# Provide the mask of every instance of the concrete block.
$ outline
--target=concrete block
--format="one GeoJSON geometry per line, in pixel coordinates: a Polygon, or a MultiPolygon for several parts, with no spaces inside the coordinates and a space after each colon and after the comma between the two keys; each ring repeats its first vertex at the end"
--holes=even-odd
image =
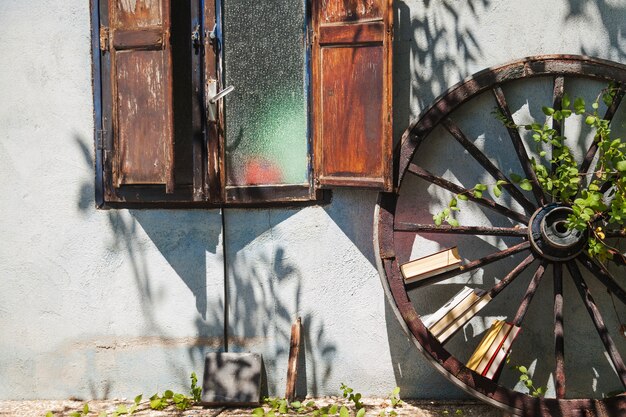
{"type": "Polygon", "coordinates": [[[203,382],[202,402],[208,404],[239,405],[253,405],[260,404],[262,375],[262,355],[253,353],[223,353],[210,353],[206,354],[203,382]]]}

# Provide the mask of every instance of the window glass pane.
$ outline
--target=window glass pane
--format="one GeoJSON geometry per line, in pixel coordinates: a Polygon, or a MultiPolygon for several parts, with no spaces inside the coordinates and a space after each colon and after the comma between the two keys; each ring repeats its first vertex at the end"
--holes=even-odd
{"type": "Polygon", "coordinates": [[[306,49],[304,40],[306,16],[304,0],[275,0],[271,1],[223,0],[224,68],[226,86],[234,85],[235,90],[225,98],[225,122],[227,185],[282,184],[299,184],[308,182],[307,107],[307,96],[305,91],[306,71],[306,49]]]}

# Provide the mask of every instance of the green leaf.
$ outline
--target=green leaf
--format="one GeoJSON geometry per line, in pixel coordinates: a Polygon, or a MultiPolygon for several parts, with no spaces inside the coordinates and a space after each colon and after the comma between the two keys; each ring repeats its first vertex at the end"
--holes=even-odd
{"type": "Polygon", "coordinates": [[[465,194],[461,194],[457,195],[457,197],[459,200],[466,201],[468,200],[468,196],[465,194]]]}
{"type": "Polygon", "coordinates": [[[493,187],[493,193],[495,197],[500,197],[502,194],[501,188],[497,185],[493,187]]]}
{"type": "Polygon", "coordinates": [[[122,404],[117,407],[116,412],[119,414],[127,414],[128,411],[126,405],[122,404]]]}
{"type": "Polygon", "coordinates": [[[342,406],[339,413],[340,417],[349,417],[349,413],[348,409],[344,406],[342,406]]]}
{"type": "Polygon", "coordinates": [[[589,115],[589,116],[586,117],[585,122],[588,125],[593,125],[596,119],[594,116],[589,115]]]}
{"type": "Polygon", "coordinates": [[[575,99],[574,106],[575,113],[579,115],[584,113],[585,111],[585,103],[583,98],[579,97],[575,99]]]}
{"type": "Polygon", "coordinates": [[[361,408],[356,414],[356,417],[363,417],[365,414],[365,408],[361,408]]]}
{"type": "Polygon", "coordinates": [[[314,401],[310,401],[306,403],[306,407],[309,407],[310,408],[315,406],[315,402],[314,401]]]}
{"type": "Polygon", "coordinates": [[[566,93],[565,93],[562,98],[562,106],[560,106],[564,109],[566,109],[570,107],[571,101],[569,95],[566,93]]]}
{"type": "Polygon", "coordinates": [[[520,188],[527,191],[531,191],[533,187],[532,186],[532,185],[528,179],[525,179],[520,182],[520,188]]]}
{"type": "Polygon", "coordinates": [[[85,414],[85,415],[89,413],[89,405],[86,403],[83,408],[83,414],[85,414]]]}
{"type": "Polygon", "coordinates": [[[287,412],[287,402],[286,400],[282,400],[278,408],[278,412],[282,414],[288,413],[287,412]]]}
{"type": "Polygon", "coordinates": [[[521,365],[516,369],[519,369],[517,370],[523,374],[527,374],[528,373],[528,369],[525,366],[521,365]]]}
{"type": "Polygon", "coordinates": [[[447,220],[447,221],[450,226],[457,227],[459,226],[459,224],[458,220],[454,219],[455,218],[451,218],[447,220]]]}
{"type": "Polygon", "coordinates": [[[168,399],[169,399],[173,398],[174,394],[173,391],[169,390],[166,390],[163,395],[163,398],[168,399]]]}
{"type": "Polygon", "coordinates": [[[548,116],[550,116],[554,114],[555,112],[556,111],[552,108],[545,106],[543,106],[542,109],[543,113],[548,116]]]}
{"type": "Polygon", "coordinates": [[[396,386],[392,392],[391,394],[392,396],[396,396],[398,395],[400,391],[400,387],[396,386]]]}
{"type": "Polygon", "coordinates": [[[134,400],[135,405],[136,404],[139,404],[142,400],[142,394],[141,394],[137,396],[136,396],[134,400]]]}
{"type": "Polygon", "coordinates": [[[626,170],[626,160],[622,161],[617,162],[616,167],[617,170],[621,172],[625,172],[626,170]]]}
{"type": "Polygon", "coordinates": [[[511,173],[510,176],[511,180],[515,183],[519,183],[522,179],[523,178],[519,175],[514,173],[511,173]]]}
{"type": "Polygon", "coordinates": [[[81,417],[81,413],[77,412],[73,412],[68,415],[71,417],[81,417]]]}
{"type": "Polygon", "coordinates": [[[595,111],[596,110],[599,108],[599,104],[598,102],[594,102],[593,104],[592,102],[592,107],[595,111]]]}
{"type": "Polygon", "coordinates": [[[482,198],[483,194],[483,192],[479,190],[474,190],[473,192],[473,196],[477,198],[482,198]]]}
{"type": "Polygon", "coordinates": [[[291,403],[291,407],[294,408],[300,408],[302,406],[301,402],[297,401],[295,401],[291,403]]]}
{"type": "Polygon", "coordinates": [[[328,410],[328,414],[332,414],[333,415],[337,413],[338,409],[338,405],[334,404],[333,405],[332,404],[328,410]]]}
{"type": "MultiPolygon", "coordinates": [[[[107,413],[105,412],[107,411],[103,411],[97,416],[100,417],[108,417],[107,413]]],[[[47,415],[46,417],[48,417],[47,415]]]]}
{"type": "Polygon", "coordinates": [[[48,411],[45,416],[46,417],[54,417],[55,415],[52,411],[48,411]]]}
{"type": "Polygon", "coordinates": [[[257,407],[259,408],[255,408],[252,412],[252,416],[253,415],[257,417],[262,417],[265,415],[265,411],[263,407],[257,407]]]}

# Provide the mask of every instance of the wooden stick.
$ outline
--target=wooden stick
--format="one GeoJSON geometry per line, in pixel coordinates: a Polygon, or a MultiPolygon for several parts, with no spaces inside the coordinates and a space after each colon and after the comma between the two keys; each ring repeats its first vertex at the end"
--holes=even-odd
{"type": "Polygon", "coordinates": [[[292,326],[291,331],[291,335],[288,365],[287,381],[285,397],[290,402],[295,399],[297,374],[298,361],[300,349],[301,335],[301,319],[299,316],[296,321],[292,326]]]}
{"type": "Polygon", "coordinates": [[[566,380],[564,368],[564,334],[563,311],[563,272],[562,263],[558,262],[553,264],[554,286],[554,333],[555,361],[556,365],[555,370],[555,389],[557,398],[565,398],[565,392],[566,380]]]}
{"type": "Polygon", "coordinates": [[[528,229],[524,227],[516,228],[494,227],[472,226],[445,226],[447,225],[438,226],[431,224],[421,224],[406,222],[397,222],[393,231],[400,232],[427,233],[446,234],[459,234],[482,235],[502,236],[523,237],[528,237],[528,229]]]}

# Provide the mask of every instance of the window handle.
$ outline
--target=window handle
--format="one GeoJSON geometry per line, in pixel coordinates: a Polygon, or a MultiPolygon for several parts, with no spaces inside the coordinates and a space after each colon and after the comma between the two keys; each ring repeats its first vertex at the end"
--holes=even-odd
{"type": "Polygon", "coordinates": [[[209,103],[214,104],[219,100],[223,98],[228,94],[235,90],[233,85],[227,87],[218,93],[213,96],[213,97],[209,99],[209,103]]]}

